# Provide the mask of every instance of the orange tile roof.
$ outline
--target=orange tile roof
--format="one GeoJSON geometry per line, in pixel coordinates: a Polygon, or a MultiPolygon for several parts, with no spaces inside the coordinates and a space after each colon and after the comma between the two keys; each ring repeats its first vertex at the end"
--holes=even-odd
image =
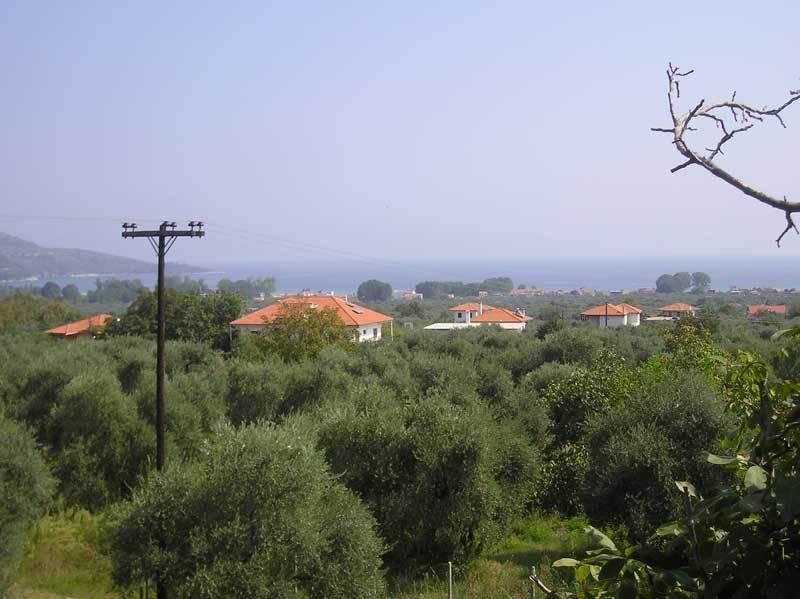
{"type": "Polygon", "coordinates": [[[89,331],[90,328],[104,326],[108,320],[113,317],[109,314],[99,314],[74,322],[65,324],[45,331],[49,334],[56,336],[62,336],[67,337],[77,335],[81,333],[89,331]]]}
{"type": "Polygon", "coordinates": [[[505,308],[492,308],[488,310],[484,310],[483,314],[471,319],[472,323],[514,323],[527,322],[533,318],[505,308]]]}
{"type": "Polygon", "coordinates": [[[659,308],[659,311],[678,312],[690,312],[697,311],[697,308],[686,303],[675,303],[659,308]]]}
{"type": "MultiPolygon", "coordinates": [[[[449,309],[449,311],[480,311],[481,307],[481,303],[470,302],[472,303],[466,303],[455,306],[449,309]]],[[[487,304],[483,304],[483,311],[492,310],[496,308],[487,304]]]]}
{"type": "Polygon", "coordinates": [[[305,305],[310,309],[333,309],[346,326],[359,326],[393,321],[393,318],[375,311],[347,301],[339,297],[327,295],[322,296],[296,296],[287,298],[243,316],[231,322],[232,326],[243,325],[261,325],[271,322],[279,312],[282,304],[300,304],[305,305]]]}
{"type": "Polygon", "coordinates": [[[594,307],[593,307],[581,313],[584,316],[623,316],[629,314],[639,314],[643,311],[636,307],[626,303],[614,304],[609,303],[594,307]]]}
{"type": "Polygon", "coordinates": [[[748,305],[748,314],[751,316],[755,316],[760,314],[764,312],[768,312],[778,314],[786,314],[786,309],[785,305],[771,305],[759,304],[757,305],[748,305]]]}

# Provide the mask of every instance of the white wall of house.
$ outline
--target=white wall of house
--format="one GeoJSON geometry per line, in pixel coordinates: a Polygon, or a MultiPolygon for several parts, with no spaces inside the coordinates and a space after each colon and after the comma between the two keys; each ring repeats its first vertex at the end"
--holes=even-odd
{"type": "Polygon", "coordinates": [[[470,311],[460,311],[454,312],[454,322],[459,323],[467,323],[471,322],[471,319],[476,317],[480,315],[480,311],[476,310],[470,311]]]}
{"type": "MultiPolygon", "coordinates": [[[[640,314],[638,313],[631,313],[621,316],[617,315],[613,316],[609,314],[607,328],[616,328],[622,326],[639,326],[641,321],[640,314]]],[[[599,316],[590,316],[586,317],[593,325],[602,328],[606,328],[606,315],[601,315],[599,316]]]]}
{"type": "Polygon", "coordinates": [[[674,318],[679,318],[685,316],[695,316],[695,311],[665,311],[661,310],[658,315],[674,318]]]}
{"type": "Polygon", "coordinates": [[[600,328],[615,328],[626,325],[627,321],[626,316],[616,316],[608,315],[606,324],[606,315],[602,315],[600,316],[591,316],[587,317],[592,324],[600,328]]]}
{"type": "Polygon", "coordinates": [[[233,329],[237,330],[240,334],[253,333],[259,333],[263,331],[266,325],[263,324],[254,324],[250,325],[231,325],[233,329]]]}
{"type": "Polygon", "coordinates": [[[527,322],[511,322],[507,323],[499,323],[494,326],[498,326],[504,330],[514,330],[521,331],[526,328],[527,322]]]}
{"type": "Polygon", "coordinates": [[[357,327],[353,327],[357,332],[357,337],[359,342],[372,341],[377,341],[381,339],[382,331],[382,323],[373,323],[375,324],[361,325],[357,327]]]}
{"type": "MultiPolygon", "coordinates": [[[[376,323],[375,324],[363,325],[356,327],[348,327],[352,330],[356,332],[355,336],[359,342],[370,341],[376,341],[382,339],[382,323],[376,323]]],[[[266,326],[262,324],[255,324],[251,325],[234,325],[234,328],[242,334],[254,334],[262,332],[266,326]]]]}

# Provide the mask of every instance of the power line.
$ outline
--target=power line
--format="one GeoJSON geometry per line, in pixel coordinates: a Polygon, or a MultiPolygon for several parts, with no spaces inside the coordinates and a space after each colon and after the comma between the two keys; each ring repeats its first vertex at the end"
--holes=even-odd
{"type": "MultiPolygon", "coordinates": [[[[360,253],[309,242],[296,240],[231,226],[216,222],[206,222],[206,229],[222,237],[246,243],[254,247],[268,246],[287,250],[295,255],[307,257],[313,256],[333,258],[375,266],[385,266],[386,262],[360,253]]],[[[77,225],[82,224],[116,223],[125,219],[121,217],[95,216],[50,215],[0,214],[0,221],[43,221],[77,225]]],[[[429,275],[450,279],[458,277],[437,269],[428,270],[429,275]]],[[[133,219],[140,224],[152,223],[157,226],[162,219],[141,217],[133,219]]],[[[419,273],[418,269],[407,265],[395,264],[395,268],[411,273],[419,273]]]]}

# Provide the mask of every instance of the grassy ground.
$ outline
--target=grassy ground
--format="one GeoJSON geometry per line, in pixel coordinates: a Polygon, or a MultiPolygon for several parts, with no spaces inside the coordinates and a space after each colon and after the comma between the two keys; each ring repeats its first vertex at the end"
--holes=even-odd
{"type": "MultiPolygon", "coordinates": [[[[474,560],[465,566],[454,564],[454,596],[460,598],[483,599],[528,599],[530,595],[530,585],[528,578],[531,566],[535,566],[539,575],[549,584],[557,588],[564,588],[567,584],[558,571],[550,568],[551,563],[561,557],[575,555],[586,548],[585,521],[579,518],[564,521],[551,516],[540,516],[536,515],[516,523],[510,536],[494,547],[490,548],[481,558],[474,560]]],[[[447,564],[432,568],[415,579],[395,581],[390,596],[394,599],[438,599],[447,596],[447,564]]]]}
{"type": "MultiPolygon", "coordinates": [[[[99,552],[100,528],[97,518],[83,510],[65,510],[44,518],[34,531],[9,599],[106,599],[121,597],[111,589],[111,561],[99,552]]],[[[560,557],[575,554],[585,548],[585,521],[580,519],[560,520],[551,516],[533,516],[517,523],[509,537],[469,564],[454,564],[455,597],[481,599],[529,599],[531,586],[526,577],[533,565],[545,581],[559,588],[564,588],[566,581],[561,580],[557,571],[551,570],[550,563],[560,557]]],[[[389,595],[391,599],[440,599],[447,596],[447,564],[438,564],[410,579],[393,580],[389,595]]]]}
{"type": "Polygon", "coordinates": [[[79,599],[101,599],[119,596],[111,592],[111,564],[109,559],[99,554],[97,550],[100,532],[97,518],[82,510],[65,510],[43,518],[37,526],[29,542],[14,585],[10,595],[12,599],[53,599],[67,597],[79,599]]]}

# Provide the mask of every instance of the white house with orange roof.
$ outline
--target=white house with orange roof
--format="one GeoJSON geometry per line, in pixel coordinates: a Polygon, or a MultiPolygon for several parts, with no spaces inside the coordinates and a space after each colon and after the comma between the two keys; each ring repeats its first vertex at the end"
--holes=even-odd
{"type": "Polygon", "coordinates": [[[484,309],[481,314],[471,319],[471,322],[480,325],[494,325],[507,330],[524,330],[528,323],[532,318],[525,315],[524,311],[515,311],[504,308],[491,308],[489,309],[484,309]]]}
{"type": "Polygon", "coordinates": [[[680,302],[674,303],[659,308],[659,315],[664,317],[679,318],[685,316],[695,316],[698,309],[687,303],[680,302]]]}
{"type": "Polygon", "coordinates": [[[258,333],[264,331],[280,312],[283,305],[288,304],[299,304],[306,306],[308,310],[332,310],[347,327],[354,331],[354,338],[360,342],[381,340],[383,324],[388,323],[392,334],[392,317],[353,303],[344,298],[331,295],[305,295],[288,297],[270,305],[245,315],[231,322],[230,327],[241,332],[258,333]]]}
{"type": "Polygon", "coordinates": [[[581,316],[599,328],[616,328],[622,326],[639,326],[640,324],[642,310],[636,307],[626,303],[614,304],[610,303],[606,303],[602,305],[593,307],[581,313],[581,316]]]}
{"type": "Polygon", "coordinates": [[[454,321],[450,323],[435,323],[426,327],[425,330],[449,330],[488,325],[493,325],[506,330],[524,330],[531,317],[525,315],[523,311],[515,311],[504,308],[498,308],[481,303],[465,303],[453,307],[448,310],[453,314],[454,321]]]}

